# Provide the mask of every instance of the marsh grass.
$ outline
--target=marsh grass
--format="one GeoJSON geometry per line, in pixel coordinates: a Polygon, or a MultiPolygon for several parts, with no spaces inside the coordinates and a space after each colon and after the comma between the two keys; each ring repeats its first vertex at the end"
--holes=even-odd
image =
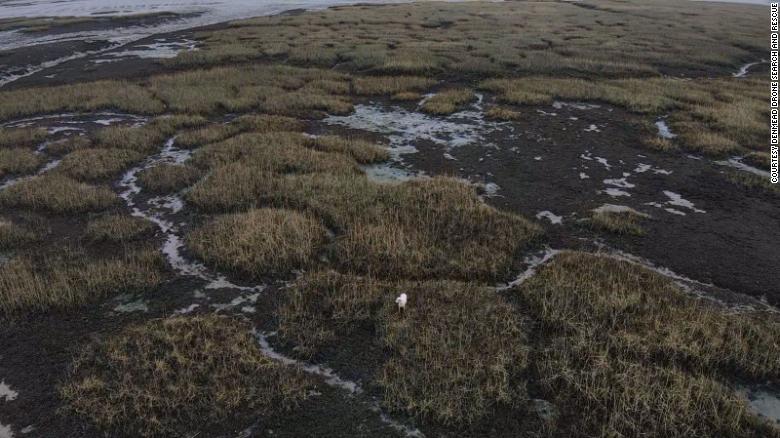
{"type": "Polygon", "coordinates": [[[193,231],[187,238],[187,245],[198,257],[217,268],[230,270],[254,278],[289,275],[290,271],[308,268],[316,262],[316,255],[326,240],[326,230],[318,220],[302,213],[290,210],[265,208],[230,215],[220,216],[202,227],[193,231]]]}
{"type": "Polygon", "coordinates": [[[459,108],[473,100],[475,96],[472,90],[468,89],[448,89],[450,90],[441,91],[433,95],[423,103],[421,110],[426,113],[438,115],[447,115],[456,112],[459,108]]]}
{"type": "Polygon", "coordinates": [[[74,135],[61,140],[51,142],[46,145],[46,152],[56,155],[64,155],[75,151],[89,148],[94,145],[87,135],[74,135]]]}
{"type": "Polygon", "coordinates": [[[329,250],[331,262],[341,270],[390,278],[426,279],[430,278],[497,279],[506,275],[516,252],[542,234],[540,228],[519,216],[499,211],[484,204],[478,197],[475,188],[446,177],[395,185],[385,185],[372,182],[360,174],[327,174],[319,173],[279,176],[243,163],[217,168],[193,187],[186,199],[203,211],[228,211],[270,205],[307,211],[320,218],[338,234],[336,244],[329,250]]]}
{"type": "Polygon", "coordinates": [[[359,172],[356,162],[350,157],[345,154],[322,152],[306,147],[313,141],[302,134],[290,132],[277,132],[260,134],[250,133],[242,134],[228,139],[222,142],[212,144],[199,148],[193,155],[191,161],[193,165],[202,169],[208,169],[235,162],[239,162],[267,172],[284,173],[330,172],[335,173],[353,174],[359,172]]]}
{"type": "Polygon", "coordinates": [[[52,310],[67,310],[114,295],[124,292],[138,292],[155,287],[162,281],[165,262],[160,253],[154,250],[139,250],[114,258],[93,259],[79,251],[67,250],[60,253],[45,255],[35,259],[25,255],[16,256],[0,266],[0,312],[7,316],[35,312],[44,312],[52,310]]]}
{"type": "Polygon", "coordinates": [[[33,172],[42,164],[43,160],[42,156],[26,149],[17,148],[15,149],[0,149],[0,179],[10,175],[20,175],[29,174],[33,172]]]}
{"type": "Polygon", "coordinates": [[[153,96],[152,92],[140,85],[124,81],[99,81],[87,83],[79,83],[50,87],[36,87],[0,92],[0,120],[4,120],[40,114],[60,112],[110,110],[108,109],[143,114],[159,114],[165,110],[165,105],[153,96]]]}
{"type": "Polygon", "coordinates": [[[745,400],[717,380],[738,378],[758,380],[776,379],[780,370],[776,337],[780,329],[780,321],[775,315],[752,311],[735,313],[687,294],[667,278],[631,263],[591,254],[566,252],[557,256],[515,291],[530,318],[536,320],[536,346],[531,357],[531,378],[542,386],[542,396],[554,402],[561,412],[556,427],[559,434],[582,436],[639,436],[645,434],[674,437],[707,436],[758,437],[780,436],[779,430],[749,412],[745,400]]]}
{"type": "Polygon", "coordinates": [[[593,342],[609,342],[611,354],[624,359],[635,359],[686,368],[693,371],[755,379],[777,378],[780,374],[780,363],[776,360],[780,347],[774,340],[780,331],[780,319],[766,312],[750,311],[732,313],[686,294],[667,278],[631,263],[588,254],[568,252],[558,256],[518,290],[544,328],[550,332],[577,336],[581,333],[602,333],[593,342]]]}
{"type": "Polygon", "coordinates": [[[494,105],[487,109],[485,116],[489,119],[495,120],[512,121],[516,121],[522,119],[523,116],[521,112],[512,109],[505,106],[494,105]]]}
{"type": "Polygon", "coordinates": [[[118,204],[118,198],[111,189],[105,186],[95,186],[77,181],[61,174],[54,173],[27,179],[0,191],[0,205],[9,208],[19,208],[61,214],[75,214],[105,210],[118,204]]]}
{"type": "Polygon", "coordinates": [[[645,234],[645,230],[640,223],[645,217],[640,214],[632,211],[610,212],[607,211],[603,212],[594,212],[591,216],[588,222],[591,227],[597,230],[607,231],[612,233],[633,235],[637,236],[641,236],[645,234]]]}
{"type": "Polygon", "coordinates": [[[85,233],[87,240],[95,242],[105,242],[122,243],[149,237],[154,235],[156,228],[155,224],[146,219],[125,215],[107,215],[96,218],[90,221],[87,225],[85,233]]]}
{"type": "Polygon", "coordinates": [[[93,148],[91,149],[80,149],[72,152],[63,157],[61,162],[54,172],[61,172],[70,177],[82,181],[98,181],[113,178],[133,164],[141,161],[145,156],[133,150],[113,148],[93,148]]]}
{"type": "Polygon", "coordinates": [[[528,352],[523,322],[511,306],[489,289],[478,284],[447,281],[410,282],[406,281],[388,282],[327,272],[307,274],[294,285],[289,301],[281,311],[280,332],[284,338],[294,341],[301,353],[311,355],[344,341],[357,332],[373,331],[390,356],[375,378],[384,392],[385,406],[416,416],[448,424],[470,423],[487,414],[498,404],[511,405],[525,398],[525,387],[517,386],[513,380],[525,367],[528,352]],[[407,293],[410,300],[404,312],[398,310],[393,300],[401,293],[407,293]]]}
{"type": "Polygon", "coordinates": [[[733,184],[754,191],[763,192],[769,194],[780,195],[780,185],[771,183],[769,177],[761,176],[750,173],[739,171],[729,171],[726,175],[726,179],[733,184]]]}
{"type": "Polygon", "coordinates": [[[145,169],[138,173],[138,182],[144,189],[154,193],[168,193],[177,192],[190,186],[199,179],[201,174],[200,170],[192,166],[186,165],[161,164],[145,169]]]}
{"type": "Polygon", "coordinates": [[[424,91],[435,84],[435,80],[423,77],[413,76],[371,76],[367,77],[357,77],[353,79],[352,84],[354,92],[359,95],[398,95],[402,93],[412,93],[424,91]]]}
{"type": "Polygon", "coordinates": [[[255,421],[254,415],[270,416],[293,408],[308,396],[309,382],[300,371],[274,361],[261,353],[248,325],[227,317],[210,315],[194,317],[177,317],[153,320],[126,328],[119,333],[91,343],[73,360],[66,379],[58,389],[64,402],[63,413],[83,418],[106,434],[126,436],[188,436],[200,430],[229,422],[233,424],[255,421]]]}
{"type": "Polygon", "coordinates": [[[197,116],[191,116],[173,115],[175,116],[158,117],[143,126],[111,126],[101,129],[93,136],[97,146],[103,148],[126,149],[145,154],[151,154],[160,150],[166,140],[173,136],[179,129],[199,127],[205,124],[206,120],[197,116]]]}
{"type": "Polygon", "coordinates": [[[22,247],[33,242],[40,240],[40,235],[33,230],[27,227],[19,225],[7,219],[0,217],[0,251],[3,251],[22,247]]]}
{"type": "Polygon", "coordinates": [[[31,147],[35,146],[46,138],[48,134],[46,129],[42,128],[0,128],[0,148],[8,148],[31,147]]]}
{"type": "Polygon", "coordinates": [[[186,147],[191,148],[224,140],[230,137],[246,132],[264,133],[290,131],[293,132],[302,131],[304,127],[302,122],[296,119],[288,117],[271,115],[256,115],[252,114],[239,116],[229,123],[223,124],[210,125],[196,129],[185,131],[176,137],[176,144],[186,147]]]}
{"type": "Polygon", "coordinates": [[[371,164],[385,161],[389,159],[390,155],[387,149],[371,142],[355,138],[348,138],[330,135],[325,135],[310,139],[306,144],[317,150],[325,152],[334,152],[348,155],[360,164],[371,164]]]}

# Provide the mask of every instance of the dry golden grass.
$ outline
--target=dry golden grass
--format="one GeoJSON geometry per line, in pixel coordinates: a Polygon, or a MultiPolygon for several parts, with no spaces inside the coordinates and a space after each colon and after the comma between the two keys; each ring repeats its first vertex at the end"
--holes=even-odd
{"type": "Polygon", "coordinates": [[[717,132],[709,131],[705,124],[697,123],[678,123],[673,125],[676,130],[679,131],[680,139],[685,148],[690,151],[706,153],[710,155],[721,156],[737,153],[741,151],[740,145],[735,141],[717,132]]]}
{"type": "Polygon", "coordinates": [[[430,114],[443,115],[451,114],[455,112],[462,106],[474,99],[474,94],[472,90],[468,89],[450,89],[435,94],[425,101],[421,108],[422,111],[430,114]]]}
{"type": "Polygon", "coordinates": [[[419,92],[403,91],[392,95],[390,100],[397,101],[418,101],[422,99],[422,95],[419,92]]]}
{"type": "Polygon", "coordinates": [[[0,313],[8,315],[55,310],[66,310],[110,296],[124,292],[137,292],[155,287],[161,282],[165,262],[160,253],[153,250],[135,251],[120,257],[94,260],[82,253],[66,250],[58,254],[45,256],[41,259],[33,259],[23,255],[17,256],[0,266],[0,313]]]}
{"type": "Polygon", "coordinates": [[[92,141],[85,135],[74,135],[58,141],[48,143],[46,147],[46,151],[52,154],[59,155],[63,155],[78,150],[89,148],[93,146],[92,141]]]}
{"type": "Polygon", "coordinates": [[[47,175],[39,176],[28,179],[0,191],[0,205],[9,208],[18,208],[43,211],[60,214],[74,214],[104,210],[114,206],[118,203],[118,197],[107,186],[95,186],[79,182],[61,174],[52,173],[47,175]]]}
{"type": "Polygon", "coordinates": [[[531,357],[530,379],[539,384],[544,398],[555,403],[561,414],[553,428],[561,436],[643,436],[686,437],[695,436],[780,437],[780,430],[750,413],[745,400],[716,379],[723,377],[758,380],[775,379],[780,375],[777,336],[780,331],[780,320],[774,315],[761,312],[734,313],[688,295],[667,278],[631,263],[583,253],[566,252],[557,256],[516,290],[522,305],[537,322],[537,345],[531,357]]]}
{"type": "Polygon", "coordinates": [[[488,119],[496,120],[513,121],[520,120],[522,117],[522,113],[518,111],[513,110],[507,107],[495,105],[496,106],[492,106],[486,110],[485,115],[488,119]]]}
{"type": "Polygon", "coordinates": [[[286,173],[327,172],[351,174],[360,172],[355,161],[344,154],[321,152],[305,146],[312,142],[309,138],[299,133],[285,132],[273,133],[256,134],[250,133],[242,134],[224,141],[199,148],[193,155],[191,163],[197,167],[204,169],[208,169],[235,162],[240,162],[245,165],[249,165],[267,172],[286,173]]]}
{"type": "Polygon", "coordinates": [[[108,148],[129,149],[140,153],[149,154],[159,151],[163,146],[164,142],[171,137],[180,129],[205,125],[205,119],[195,116],[170,116],[168,117],[159,117],[144,125],[136,127],[130,126],[110,126],[99,130],[95,135],[95,141],[98,147],[108,148]]]}
{"type": "Polygon", "coordinates": [[[42,156],[29,150],[16,148],[17,149],[0,149],[0,179],[10,175],[18,175],[29,174],[33,172],[42,164],[43,160],[42,156]]]}
{"type": "Polygon", "coordinates": [[[46,129],[42,128],[0,128],[0,148],[7,148],[30,147],[34,146],[43,141],[48,134],[46,129]]]}
{"type": "Polygon", "coordinates": [[[734,184],[748,189],[752,191],[759,191],[771,194],[780,194],[780,185],[771,183],[769,177],[761,176],[755,174],[739,171],[729,171],[726,175],[727,180],[734,184]]]}
{"type": "Polygon", "coordinates": [[[88,240],[98,242],[117,242],[121,243],[140,239],[152,236],[156,230],[156,226],[148,220],[141,218],[125,215],[105,215],[90,221],[86,226],[85,236],[88,240]]]}
{"type": "Polygon", "coordinates": [[[746,163],[755,167],[761,168],[766,170],[770,170],[771,166],[771,156],[769,152],[752,152],[744,155],[744,160],[746,163]]]}
{"type": "Polygon", "coordinates": [[[145,157],[140,153],[132,150],[112,148],[95,148],[91,149],[80,149],[70,153],[65,156],[54,172],[61,172],[72,178],[83,181],[97,181],[112,178],[135,163],[140,161],[145,157]]]}
{"type": "Polygon", "coordinates": [[[780,318],[765,312],[728,313],[724,309],[687,295],[669,279],[634,264],[589,254],[569,252],[559,255],[520,288],[519,292],[547,332],[575,335],[598,336],[590,340],[595,343],[608,342],[610,354],[623,358],[678,366],[701,372],[718,373],[756,379],[776,378],[780,376],[780,345],[775,341],[780,333],[780,318]]]}
{"type": "Polygon", "coordinates": [[[517,375],[525,368],[528,351],[523,323],[516,311],[491,289],[476,284],[447,281],[407,282],[382,282],[369,278],[353,277],[330,272],[308,274],[297,282],[291,293],[290,300],[281,311],[280,332],[284,338],[295,342],[298,351],[310,355],[350,340],[352,335],[368,332],[377,333],[390,355],[377,377],[377,383],[384,389],[384,403],[392,409],[444,423],[469,423],[488,414],[496,404],[511,405],[525,399],[525,388],[515,382],[517,375]],[[394,301],[400,293],[407,293],[409,301],[404,312],[399,312],[394,301]]]}
{"type": "Polygon", "coordinates": [[[256,420],[251,415],[269,416],[293,408],[307,396],[309,382],[300,371],[274,361],[261,353],[248,325],[226,317],[206,316],[159,319],[126,328],[119,333],[89,345],[73,360],[66,380],[58,389],[65,403],[63,412],[84,418],[103,432],[115,436],[190,436],[198,431],[212,426],[230,424],[231,428],[256,420]]]}
{"type": "Polygon", "coordinates": [[[153,77],[150,82],[151,89],[167,103],[170,109],[179,112],[199,114],[207,114],[219,112],[244,112],[254,110],[273,114],[309,117],[319,116],[324,112],[342,114],[352,111],[352,104],[343,97],[334,95],[320,88],[305,86],[311,83],[320,83],[324,80],[346,82],[349,78],[343,74],[328,70],[306,69],[277,65],[273,66],[252,65],[248,66],[215,68],[207,70],[196,70],[153,77]]]}
{"type": "Polygon", "coordinates": [[[20,247],[40,239],[39,235],[26,227],[18,225],[7,219],[0,217],[0,251],[12,249],[20,247]]]}
{"type": "Polygon", "coordinates": [[[357,162],[361,164],[370,164],[385,161],[389,159],[390,155],[387,149],[368,141],[354,138],[348,138],[330,135],[325,135],[312,138],[308,141],[308,145],[317,150],[325,152],[334,152],[349,155],[357,162]]]}
{"type": "Polygon", "coordinates": [[[420,92],[425,90],[434,85],[436,81],[428,78],[413,76],[374,76],[370,77],[357,77],[353,79],[352,84],[355,93],[359,95],[397,95],[401,93],[420,92]]]}
{"type": "Polygon", "coordinates": [[[192,166],[186,165],[160,164],[143,170],[138,175],[138,182],[144,189],[154,193],[166,193],[177,192],[195,183],[200,177],[201,172],[196,168],[192,166]]]}
{"type": "Polygon", "coordinates": [[[391,278],[404,277],[414,279],[441,278],[474,279],[497,279],[507,275],[512,260],[516,252],[541,234],[540,228],[518,216],[496,210],[484,204],[478,197],[474,188],[456,180],[439,178],[396,185],[385,185],[372,182],[360,174],[343,174],[273,175],[257,167],[247,166],[242,163],[217,168],[192,188],[187,198],[195,207],[207,211],[228,211],[255,206],[273,205],[309,211],[334,228],[339,235],[330,252],[332,264],[342,270],[391,278]]]}
{"type": "Polygon", "coordinates": [[[778,438],[780,430],[750,413],[745,399],[738,395],[730,388],[706,376],[689,374],[675,367],[670,368],[613,358],[609,346],[599,347],[578,336],[574,338],[558,338],[540,353],[535,366],[539,375],[538,380],[545,394],[562,412],[562,416],[552,428],[557,435],[581,437],[590,436],[651,436],[677,438],[725,436],[739,438],[778,438]]]}
{"type": "Polygon", "coordinates": [[[4,120],[21,117],[47,113],[80,111],[115,110],[144,114],[157,114],[165,111],[165,105],[153,96],[152,92],[139,85],[123,81],[101,81],[97,82],[71,84],[52,87],[26,88],[16,90],[0,92],[0,120],[4,120]]]}
{"type": "Polygon", "coordinates": [[[588,221],[589,225],[595,229],[620,234],[627,234],[639,236],[644,235],[645,231],[640,224],[644,216],[633,211],[628,211],[614,212],[604,211],[602,212],[594,212],[588,221]]]}
{"type": "Polygon", "coordinates": [[[191,148],[224,140],[228,138],[244,132],[249,132],[264,133],[286,131],[302,131],[304,127],[302,122],[296,119],[282,116],[268,115],[244,115],[236,118],[231,123],[214,125],[209,125],[204,127],[183,132],[176,137],[176,143],[181,146],[191,148]]]}
{"type": "Polygon", "coordinates": [[[667,152],[680,150],[677,146],[668,139],[663,138],[655,136],[653,137],[646,137],[642,139],[642,144],[650,149],[662,152],[667,152]]]}
{"type": "Polygon", "coordinates": [[[255,278],[278,275],[288,275],[291,271],[304,269],[316,262],[316,255],[326,240],[326,230],[318,220],[307,215],[291,210],[263,208],[219,217],[188,235],[186,244],[199,258],[220,269],[225,269],[255,278]]]}

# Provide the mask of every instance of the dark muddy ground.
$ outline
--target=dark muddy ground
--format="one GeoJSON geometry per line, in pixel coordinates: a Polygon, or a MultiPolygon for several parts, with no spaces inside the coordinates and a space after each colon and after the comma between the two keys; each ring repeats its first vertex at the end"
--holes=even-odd
{"type": "MultiPolygon", "coordinates": [[[[659,153],[643,147],[640,139],[648,133],[642,118],[611,106],[570,103],[524,108],[522,120],[511,122],[486,122],[482,110],[493,98],[486,94],[483,101],[449,117],[429,117],[416,111],[417,103],[400,105],[382,100],[362,102],[355,115],[310,122],[310,133],[338,132],[377,139],[394,146],[398,159],[382,169],[380,174],[403,179],[413,174],[457,176],[481,185],[488,203],[538,220],[547,229],[546,244],[555,249],[600,249],[648,263],[669,274],[737,303],[756,305],[755,298],[776,306],[780,304],[780,272],[773,266],[780,256],[774,239],[780,226],[778,195],[746,189],[729,182],[725,174],[740,171],[715,163],[712,159],[680,153],[659,153]],[[583,223],[593,209],[606,205],[630,207],[649,216],[643,222],[645,236],[618,236],[592,230],[583,223]],[[395,123],[380,130],[377,125],[395,123]]],[[[97,437],[99,432],[57,413],[60,402],[55,388],[67,375],[67,365],[76,352],[94,338],[114,333],[131,323],[183,313],[220,312],[246,317],[262,333],[272,333],[276,326],[275,311],[284,294],[284,283],[270,283],[254,290],[250,284],[231,284],[207,268],[196,268],[185,250],[168,253],[168,257],[182,256],[182,264],[172,266],[167,283],[143,294],[117,297],[76,312],[36,315],[0,324],[0,379],[17,393],[11,401],[0,401],[0,436],[97,437]]],[[[358,331],[346,346],[314,358],[313,362],[333,367],[310,370],[318,384],[315,393],[296,411],[269,419],[253,417],[249,412],[238,412],[235,421],[217,430],[200,431],[198,436],[371,437],[418,436],[410,418],[389,417],[378,409],[377,389],[361,385],[373,377],[384,360],[382,348],[374,344],[375,335],[368,330],[358,331]]],[[[97,64],[93,60],[106,57],[106,52],[57,65],[13,82],[2,88],[146,75],[165,70],[156,60],[124,58],[116,62],[97,64]]],[[[431,424],[421,429],[428,436],[516,436],[531,423],[499,409],[494,416],[464,431],[431,424]]],[[[154,198],[142,192],[133,198],[145,213],[179,225],[175,231],[159,231],[153,243],[161,245],[183,235],[193,219],[184,212],[154,210],[149,203],[154,198]]],[[[58,58],[57,53],[74,50],[60,44],[0,55],[0,63],[23,66],[58,58]]],[[[67,240],[83,224],[83,220],[54,219],[53,238],[67,240]]],[[[183,42],[191,37],[191,31],[139,40],[138,46],[160,39],[183,42]]],[[[287,346],[275,344],[271,334],[271,347],[288,359],[293,354],[287,346]]],[[[129,186],[117,180],[113,188],[123,194],[129,186]]]]}

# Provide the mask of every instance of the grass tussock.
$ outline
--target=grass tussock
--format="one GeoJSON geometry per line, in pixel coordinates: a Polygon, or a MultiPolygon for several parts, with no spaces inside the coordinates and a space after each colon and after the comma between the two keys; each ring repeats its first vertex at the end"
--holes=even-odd
{"type": "Polygon", "coordinates": [[[45,139],[48,134],[46,129],[42,128],[0,128],[0,148],[34,147],[45,139]]]}
{"type": "Polygon", "coordinates": [[[355,161],[345,154],[321,152],[306,146],[313,141],[302,134],[289,132],[257,134],[252,133],[242,134],[224,141],[199,148],[193,155],[191,161],[193,165],[202,169],[208,169],[240,161],[243,165],[248,165],[266,172],[281,173],[293,173],[326,172],[352,174],[359,172],[355,161]]]}
{"type": "Polygon", "coordinates": [[[762,380],[777,378],[780,371],[776,338],[780,330],[780,321],[773,315],[760,312],[732,313],[686,294],[669,279],[634,264],[590,254],[567,252],[559,255],[515,291],[536,324],[540,339],[532,357],[531,378],[540,384],[545,398],[554,402],[561,412],[556,428],[560,434],[582,436],[638,436],[646,434],[671,437],[710,436],[750,437],[779,436],[780,431],[749,412],[745,400],[717,380],[722,377],[762,380]]]}
{"type": "Polygon", "coordinates": [[[246,132],[264,133],[290,131],[294,132],[298,131],[302,131],[304,127],[302,123],[296,119],[282,116],[266,115],[244,115],[238,117],[231,122],[226,124],[210,125],[196,129],[186,131],[177,136],[176,143],[184,147],[191,148],[224,140],[230,137],[246,132]]]}
{"type": "Polygon", "coordinates": [[[80,83],[49,87],[39,87],[0,92],[0,120],[50,113],[60,112],[114,110],[143,114],[159,114],[165,110],[165,105],[143,86],[125,81],[97,81],[99,82],[80,83]]]}
{"type": "Polygon", "coordinates": [[[696,371],[734,375],[755,379],[777,378],[780,374],[780,364],[777,360],[780,347],[775,340],[780,332],[780,321],[776,316],[761,312],[728,313],[720,308],[687,295],[667,278],[636,265],[606,257],[577,253],[564,253],[542,269],[519,290],[520,295],[526,300],[545,328],[553,332],[573,335],[600,333],[592,342],[609,342],[612,354],[620,357],[683,367],[696,371]]]}
{"type": "Polygon", "coordinates": [[[326,230],[318,220],[307,215],[291,210],[263,208],[219,217],[191,233],[187,239],[188,246],[198,257],[220,269],[225,269],[255,278],[271,275],[285,275],[294,270],[304,269],[315,263],[317,253],[326,240],[326,230]]]}
{"type": "Polygon", "coordinates": [[[357,77],[353,79],[352,84],[355,93],[359,95],[398,95],[402,93],[422,92],[434,85],[436,81],[429,78],[414,76],[371,76],[369,77],[357,77]]]}
{"type": "Polygon", "coordinates": [[[390,278],[405,277],[415,279],[442,278],[473,279],[496,279],[506,275],[515,253],[542,233],[539,228],[521,217],[500,211],[486,205],[479,199],[474,188],[461,182],[446,178],[437,178],[398,185],[384,185],[369,181],[365,176],[354,174],[315,174],[277,176],[257,168],[239,163],[215,169],[188,192],[188,201],[203,211],[227,211],[255,206],[272,205],[308,211],[336,230],[338,235],[336,245],[330,249],[331,262],[341,270],[390,278]]]}
{"type": "Polygon", "coordinates": [[[514,385],[514,378],[525,368],[528,351],[523,322],[514,309],[492,290],[476,284],[447,281],[407,282],[386,282],[328,272],[308,274],[297,282],[291,294],[290,300],[281,312],[280,332],[282,336],[295,342],[301,352],[308,355],[333,346],[358,333],[375,332],[391,356],[378,373],[377,382],[384,390],[384,403],[392,409],[444,423],[470,423],[490,412],[498,404],[511,405],[525,398],[525,388],[514,385]],[[394,301],[400,293],[407,293],[409,301],[403,313],[398,310],[394,301]]]}
{"type": "Polygon", "coordinates": [[[75,214],[100,211],[115,206],[118,202],[118,198],[112,190],[104,186],[96,186],[82,183],[61,174],[51,173],[53,174],[34,177],[11,186],[0,192],[0,205],[9,208],[19,208],[61,214],[75,214]]]}
{"type": "Polygon", "coordinates": [[[522,119],[522,113],[518,111],[513,110],[505,106],[494,105],[489,108],[485,113],[486,117],[491,120],[512,121],[516,121],[522,119]]]}
{"type": "Polygon", "coordinates": [[[780,194],[780,185],[771,183],[769,177],[761,176],[751,173],[739,171],[729,171],[726,175],[726,179],[733,184],[747,189],[751,191],[756,191],[776,195],[780,194]]]}
{"type": "Polygon", "coordinates": [[[65,155],[55,172],[61,172],[70,177],[82,181],[98,181],[112,178],[135,163],[140,161],[145,157],[140,153],[132,150],[112,148],[96,148],[92,149],[80,149],[65,155]]]}
{"type": "Polygon", "coordinates": [[[360,164],[369,164],[381,162],[388,160],[390,156],[389,152],[384,148],[374,143],[354,138],[348,138],[330,135],[323,135],[311,139],[308,143],[314,149],[325,152],[332,152],[345,154],[351,157],[360,164]]]}
{"type": "Polygon", "coordinates": [[[212,315],[206,316],[159,319],[128,327],[119,333],[89,345],[73,360],[66,381],[58,388],[65,403],[64,411],[86,419],[104,433],[125,436],[188,436],[202,429],[222,424],[254,421],[250,414],[268,416],[291,409],[307,397],[308,381],[300,371],[274,361],[261,353],[248,325],[226,317],[212,315]]]}
{"type": "Polygon", "coordinates": [[[668,152],[680,150],[673,142],[668,139],[663,138],[655,136],[651,137],[646,137],[642,139],[642,144],[649,149],[661,152],[668,152]]]}
{"type": "Polygon", "coordinates": [[[10,175],[20,175],[29,174],[33,172],[42,164],[43,160],[42,156],[26,149],[0,149],[0,179],[10,175]]]}
{"type": "Polygon", "coordinates": [[[140,239],[152,236],[156,229],[155,225],[148,220],[142,218],[124,215],[108,215],[100,217],[89,222],[85,232],[85,236],[88,240],[96,242],[103,242],[122,243],[140,239]]]}
{"type": "Polygon", "coordinates": [[[3,251],[18,248],[36,241],[40,238],[39,234],[34,231],[23,226],[18,225],[11,221],[4,218],[0,217],[0,251],[3,251]]]}
{"type": "Polygon", "coordinates": [[[74,135],[61,140],[48,143],[46,147],[46,151],[55,155],[64,155],[77,150],[86,149],[92,147],[93,144],[89,137],[85,135],[74,135]]]}
{"type": "Polygon", "coordinates": [[[643,236],[645,232],[640,223],[645,216],[639,213],[632,211],[624,211],[616,212],[603,211],[599,212],[594,212],[591,216],[588,222],[591,227],[597,230],[605,231],[618,234],[626,234],[638,236],[643,236]]]}
{"type": "Polygon", "coordinates": [[[192,166],[186,165],[161,164],[142,170],[138,175],[138,182],[143,189],[155,193],[166,193],[177,192],[190,186],[196,182],[200,177],[201,173],[198,169],[192,166]]]}
{"type": "Polygon", "coordinates": [[[422,111],[430,114],[441,115],[446,115],[454,113],[462,106],[474,99],[474,94],[472,90],[468,89],[450,89],[435,94],[425,101],[421,108],[422,111]]]}
{"type": "Polygon", "coordinates": [[[168,116],[155,118],[150,122],[141,126],[111,126],[98,130],[94,137],[96,145],[103,148],[127,149],[148,155],[157,152],[162,148],[165,141],[171,137],[180,129],[200,126],[205,123],[205,119],[195,116],[168,116]]]}
{"type": "Polygon", "coordinates": [[[58,254],[45,256],[41,259],[33,259],[24,255],[14,257],[0,267],[0,314],[13,315],[24,313],[71,309],[113,295],[125,292],[138,292],[155,287],[162,281],[165,261],[156,250],[139,250],[117,258],[92,259],[81,253],[68,251],[58,254]]]}

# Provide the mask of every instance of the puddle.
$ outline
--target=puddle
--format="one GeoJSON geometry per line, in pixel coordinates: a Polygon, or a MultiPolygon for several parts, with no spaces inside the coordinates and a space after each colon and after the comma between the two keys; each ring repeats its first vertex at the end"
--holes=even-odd
{"type": "Polygon", "coordinates": [[[106,53],[110,58],[106,58],[94,60],[95,63],[115,62],[121,60],[121,58],[131,58],[152,59],[175,58],[180,52],[196,50],[196,41],[186,39],[179,41],[170,41],[163,39],[159,39],[150,44],[136,45],[126,50],[106,53]]]}
{"type": "Polygon", "coordinates": [[[733,77],[738,78],[746,77],[749,72],[750,68],[751,68],[756,65],[757,65],[769,62],[765,59],[762,59],[762,60],[754,62],[743,64],[738,71],[732,74],[733,77]]]}
{"type": "Polygon", "coordinates": [[[639,163],[634,170],[635,173],[644,173],[650,171],[656,174],[667,175],[672,174],[672,171],[654,167],[649,164],[639,163]]]}
{"type": "Polygon", "coordinates": [[[636,214],[640,216],[646,217],[650,217],[650,215],[641,212],[635,209],[628,206],[623,205],[609,204],[604,204],[592,210],[593,212],[598,213],[623,213],[627,212],[636,214]]]}
{"type": "Polygon", "coordinates": [[[407,181],[426,177],[422,172],[396,167],[399,163],[387,163],[383,164],[362,166],[362,169],[368,178],[376,182],[385,183],[401,183],[407,181]]]}
{"type": "Polygon", "coordinates": [[[625,191],[621,190],[617,188],[608,188],[600,192],[600,193],[604,193],[612,197],[631,197],[631,194],[625,191]]]}
{"type": "Polygon", "coordinates": [[[655,122],[655,124],[658,130],[658,136],[664,139],[674,139],[677,135],[673,133],[669,127],[664,119],[660,119],[655,122]]]}
{"type": "Polygon", "coordinates": [[[11,429],[10,425],[5,425],[1,423],[0,424],[0,438],[13,438],[14,436],[11,429]]]}
{"type": "Polygon", "coordinates": [[[747,164],[743,163],[741,157],[733,157],[727,160],[715,161],[715,164],[731,167],[736,169],[754,174],[761,177],[770,178],[770,172],[756,168],[747,164]]]}
{"type": "Polygon", "coordinates": [[[6,384],[4,380],[0,380],[0,401],[9,402],[15,400],[18,396],[18,392],[13,390],[8,384],[6,384]]]}
{"type": "Polygon", "coordinates": [[[706,210],[697,209],[693,203],[685,199],[679,194],[674,192],[668,191],[664,191],[663,193],[670,199],[665,203],[667,204],[680,207],[685,208],[697,213],[706,213],[706,210]]]}
{"type": "Polygon", "coordinates": [[[622,188],[634,188],[636,184],[634,184],[627,182],[626,177],[622,178],[616,179],[604,179],[603,182],[604,184],[622,188]]]}
{"type": "Polygon", "coordinates": [[[591,161],[595,161],[599,163],[604,166],[607,170],[611,170],[612,166],[613,165],[610,165],[607,159],[602,157],[594,156],[590,152],[586,151],[586,153],[580,155],[581,160],[591,161]]]}
{"type": "Polygon", "coordinates": [[[481,95],[478,95],[478,101],[471,105],[471,109],[457,112],[445,117],[432,116],[416,111],[408,111],[398,106],[385,106],[378,104],[357,104],[353,113],[346,116],[329,116],[323,120],[326,124],[343,126],[356,129],[386,135],[389,142],[391,155],[398,157],[402,155],[417,152],[415,142],[428,141],[446,148],[446,150],[472,144],[491,145],[486,139],[487,134],[501,130],[513,131],[511,125],[505,122],[486,121],[481,108],[481,95]]]}
{"type": "Polygon", "coordinates": [[[601,132],[597,125],[593,124],[590,124],[589,127],[584,129],[585,132],[601,132]]]}
{"type": "Polygon", "coordinates": [[[738,388],[738,392],[745,397],[748,401],[749,406],[753,412],[763,417],[776,424],[780,424],[780,394],[760,386],[749,387],[743,386],[738,388]]]}
{"type": "Polygon", "coordinates": [[[538,219],[546,218],[551,224],[558,225],[562,224],[562,220],[563,220],[562,216],[555,215],[555,214],[549,211],[542,211],[538,213],[534,216],[538,219]]]}
{"type": "Polygon", "coordinates": [[[546,263],[562,251],[559,250],[547,248],[542,251],[526,256],[523,261],[527,268],[522,272],[513,280],[506,284],[496,286],[496,292],[504,291],[520,285],[535,274],[538,268],[542,265],[546,263]]]}
{"type": "Polygon", "coordinates": [[[148,312],[148,306],[146,302],[139,299],[139,300],[131,302],[120,304],[114,307],[114,311],[122,313],[141,312],[148,312]]]}

